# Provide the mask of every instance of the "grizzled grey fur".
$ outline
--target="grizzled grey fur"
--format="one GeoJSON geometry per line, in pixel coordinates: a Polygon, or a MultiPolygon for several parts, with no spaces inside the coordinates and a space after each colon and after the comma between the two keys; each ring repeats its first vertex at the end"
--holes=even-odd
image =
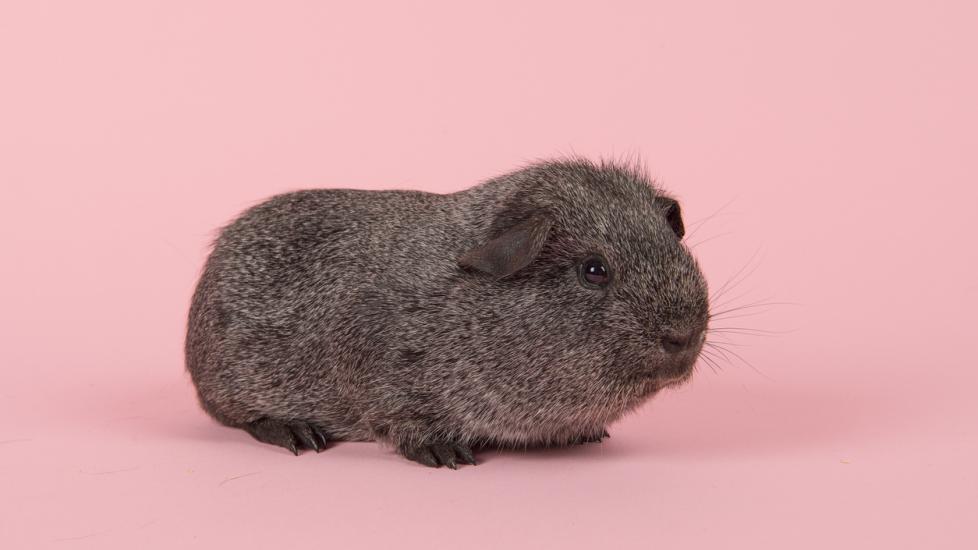
{"type": "Polygon", "coordinates": [[[311,190],[282,194],[250,209],[221,231],[191,301],[185,359],[204,409],[223,424],[248,430],[255,438],[291,449],[323,449],[330,440],[380,440],[412,460],[433,466],[473,463],[472,449],[484,446],[560,445],[601,440],[608,425],[665,387],[686,381],[700,351],[708,319],[707,285],[682,238],[684,228],[677,203],[656,189],[641,169],[623,164],[573,159],[539,163],[450,195],[411,191],[311,190]],[[597,254],[603,258],[611,277],[606,287],[594,288],[582,283],[581,262],[597,254]]]}

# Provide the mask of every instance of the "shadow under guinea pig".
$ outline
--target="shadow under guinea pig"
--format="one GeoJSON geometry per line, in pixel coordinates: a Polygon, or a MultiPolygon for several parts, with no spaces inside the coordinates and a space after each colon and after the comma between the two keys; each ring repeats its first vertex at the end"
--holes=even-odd
{"type": "MultiPolygon", "coordinates": [[[[480,464],[488,464],[505,457],[523,460],[582,461],[590,462],[685,457],[706,458],[818,448],[844,453],[866,439],[897,431],[914,422],[927,422],[926,411],[915,410],[916,400],[895,388],[858,386],[845,386],[829,380],[785,383],[762,380],[750,385],[715,378],[696,380],[681,389],[667,390],[608,429],[610,436],[603,441],[561,447],[483,448],[476,452],[480,464]]],[[[87,415],[76,420],[103,425],[106,429],[140,436],[197,442],[292,456],[286,450],[258,443],[243,431],[218,425],[199,408],[191,382],[183,373],[168,374],[163,378],[132,378],[121,388],[119,379],[106,384],[93,384],[86,396],[87,415]]],[[[378,460],[404,465],[389,448],[359,444],[354,454],[362,458],[376,454],[378,460]]],[[[328,463],[331,452],[352,442],[335,442],[317,458],[328,463]]]]}

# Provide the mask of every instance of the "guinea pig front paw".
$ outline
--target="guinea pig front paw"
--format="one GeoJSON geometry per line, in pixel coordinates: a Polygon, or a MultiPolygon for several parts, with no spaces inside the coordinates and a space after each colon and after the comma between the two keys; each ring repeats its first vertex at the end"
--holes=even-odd
{"type": "Polygon", "coordinates": [[[245,430],[259,441],[283,447],[298,455],[301,448],[310,449],[320,452],[325,449],[330,439],[329,435],[320,427],[312,423],[299,421],[282,422],[269,418],[262,418],[244,425],[245,430]]]}
{"type": "Polygon", "coordinates": [[[598,432],[583,434],[571,439],[568,445],[577,445],[591,443],[600,443],[603,439],[611,437],[606,429],[603,429],[598,432]]]}
{"type": "Polygon", "coordinates": [[[439,444],[415,445],[401,445],[398,450],[401,455],[408,459],[430,467],[446,466],[452,469],[457,469],[459,463],[477,465],[470,447],[455,443],[437,443],[439,444]]]}

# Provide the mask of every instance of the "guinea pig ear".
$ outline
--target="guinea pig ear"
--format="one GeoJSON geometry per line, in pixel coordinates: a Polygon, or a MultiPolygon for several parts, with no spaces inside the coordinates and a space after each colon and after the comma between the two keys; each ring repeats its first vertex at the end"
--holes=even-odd
{"type": "Polygon", "coordinates": [[[458,261],[459,265],[481,271],[499,279],[509,276],[530,264],[542,248],[552,224],[550,217],[541,214],[533,216],[516,224],[495,238],[473,248],[461,256],[458,261]]]}
{"type": "Polygon", "coordinates": [[[666,197],[659,196],[657,200],[663,204],[666,220],[669,225],[678,238],[682,238],[685,234],[685,230],[681,214],[680,206],[676,200],[666,197]]]}

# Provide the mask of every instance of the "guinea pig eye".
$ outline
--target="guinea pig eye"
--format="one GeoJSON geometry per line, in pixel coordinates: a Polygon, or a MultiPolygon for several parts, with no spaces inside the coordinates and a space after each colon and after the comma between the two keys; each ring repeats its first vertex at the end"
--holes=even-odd
{"type": "Polygon", "coordinates": [[[580,265],[579,273],[581,283],[585,288],[594,289],[600,289],[606,287],[610,280],[610,273],[608,268],[604,259],[599,256],[590,256],[583,261],[580,265]]]}

